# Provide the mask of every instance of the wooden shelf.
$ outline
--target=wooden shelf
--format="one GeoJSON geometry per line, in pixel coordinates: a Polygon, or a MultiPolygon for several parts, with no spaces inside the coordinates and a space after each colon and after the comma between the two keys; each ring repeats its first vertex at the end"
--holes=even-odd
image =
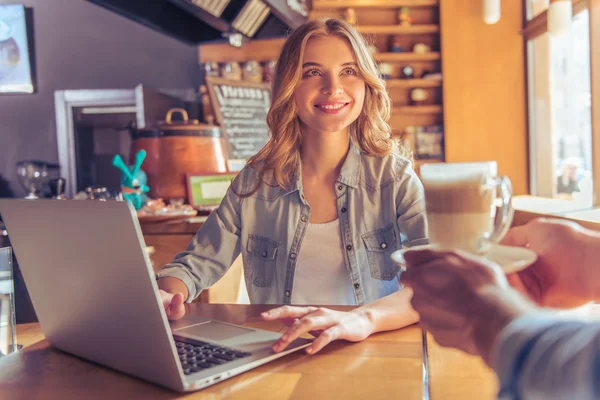
{"type": "Polygon", "coordinates": [[[440,114],[444,111],[441,105],[425,105],[423,106],[400,106],[392,108],[392,114],[440,114]]]}
{"type": "Polygon", "coordinates": [[[441,56],[439,52],[416,53],[412,52],[401,52],[397,53],[385,52],[380,53],[376,53],[372,56],[378,61],[391,62],[407,62],[430,61],[436,61],[441,59],[441,56]]]}
{"type": "Polygon", "coordinates": [[[442,80],[432,79],[390,79],[386,81],[386,88],[395,88],[397,87],[402,88],[425,88],[442,87],[442,80]]]}
{"type": "Polygon", "coordinates": [[[406,26],[396,25],[385,25],[381,26],[375,25],[360,25],[356,27],[359,32],[365,34],[427,34],[438,33],[440,29],[439,25],[433,24],[419,24],[417,25],[406,26]]]}
{"type": "Polygon", "coordinates": [[[205,43],[198,46],[199,61],[202,63],[213,61],[220,63],[231,62],[229,61],[244,62],[251,60],[264,61],[277,60],[281,52],[285,39],[283,38],[275,39],[254,39],[244,43],[242,47],[233,47],[227,43],[205,43]]]}
{"type": "Polygon", "coordinates": [[[355,8],[367,8],[365,7],[374,8],[378,7],[381,8],[418,7],[433,7],[439,5],[439,0],[312,0],[312,10],[333,9],[343,8],[343,9],[352,7],[355,8]]]}

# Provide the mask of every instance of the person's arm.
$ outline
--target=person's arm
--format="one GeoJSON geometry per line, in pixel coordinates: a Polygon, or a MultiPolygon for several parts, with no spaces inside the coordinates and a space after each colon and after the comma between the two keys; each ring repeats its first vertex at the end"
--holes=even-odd
{"type": "Polygon", "coordinates": [[[418,321],[418,316],[410,305],[411,289],[405,289],[387,296],[371,303],[348,312],[333,310],[321,307],[306,307],[284,306],[276,308],[260,314],[266,320],[290,320],[294,321],[289,328],[273,346],[274,351],[279,352],[283,350],[298,337],[309,332],[317,337],[306,350],[307,354],[315,354],[332,341],[341,339],[353,342],[362,341],[373,333],[398,329],[418,321]]]}
{"type": "Polygon", "coordinates": [[[558,319],[547,313],[526,314],[507,325],[498,336],[491,358],[491,365],[497,374],[500,382],[500,398],[545,399],[574,399],[583,400],[600,398],[600,322],[571,321],[558,319]]]}
{"type": "Polygon", "coordinates": [[[373,302],[351,311],[363,315],[369,320],[373,330],[368,334],[399,329],[418,322],[419,316],[410,303],[413,291],[409,288],[405,288],[373,302]]]}
{"type": "Polygon", "coordinates": [[[410,165],[409,161],[403,158],[399,158],[394,166],[395,170],[395,177],[397,186],[396,205],[397,224],[401,237],[403,246],[408,247],[412,247],[429,243],[423,185],[410,165]]]}
{"type": "Polygon", "coordinates": [[[178,253],[172,261],[161,269],[157,275],[159,289],[163,290],[171,294],[182,293],[185,301],[190,302],[196,298],[202,290],[210,287],[224,275],[240,252],[241,216],[241,199],[236,193],[243,192],[244,171],[242,171],[232,183],[220,205],[216,210],[212,212],[196,234],[186,251],[178,253]]]}

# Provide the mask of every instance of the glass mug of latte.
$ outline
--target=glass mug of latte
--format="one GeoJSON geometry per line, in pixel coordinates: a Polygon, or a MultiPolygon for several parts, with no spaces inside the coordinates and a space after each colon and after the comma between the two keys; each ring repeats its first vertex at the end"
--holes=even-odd
{"type": "Polygon", "coordinates": [[[514,212],[512,205],[512,185],[507,177],[497,176],[497,162],[476,162],[474,163],[448,163],[426,164],[421,167],[420,174],[424,187],[430,244],[443,248],[459,249],[478,254],[485,254],[492,245],[498,243],[506,233],[511,225],[514,212]]]}

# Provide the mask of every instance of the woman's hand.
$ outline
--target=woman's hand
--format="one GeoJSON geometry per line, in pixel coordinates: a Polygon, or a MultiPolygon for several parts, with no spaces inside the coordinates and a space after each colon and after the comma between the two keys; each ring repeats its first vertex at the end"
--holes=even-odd
{"type": "Polygon", "coordinates": [[[159,289],[160,294],[162,302],[169,320],[177,320],[181,318],[185,315],[184,296],[182,293],[173,294],[163,290],[159,289]]]}
{"type": "Polygon", "coordinates": [[[166,312],[168,319],[173,321],[182,318],[186,312],[184,304],[189,294],[187,287],[183,281],[177,278],[171,277],[163,277],[158,279],[157,283],[162,302],[166,312]]]}
{"type": "Polygon", "coordinates": [[[315,354],[332,341],[342,339],[353,342],[358,342],[365,339],[374,332],[375,327],[367,313],[359,309],[347,312],[332,310],[320,307],[308,307],[282,306],[260,314],[263,319],[268,321],[279,320],[289,327],[282,337],[273,345],[273,351],[278,352],[283,350],[292,342],[305,333],[309,333],[317,338],[305,351],[309,354],[315,354]]]}

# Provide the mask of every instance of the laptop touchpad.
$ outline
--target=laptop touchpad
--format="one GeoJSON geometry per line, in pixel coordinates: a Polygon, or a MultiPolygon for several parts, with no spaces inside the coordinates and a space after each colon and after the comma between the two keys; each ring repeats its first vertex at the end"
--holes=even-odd
{"type": "Polygon", "coordinates": [[[255,330],[234,326],[213,321],[203,323],[176,330],[176,334],[184,334],[187,336],[195,336],[218,341],[222,341],[226,340],[250,333],[255,332],[255,330]]]}

